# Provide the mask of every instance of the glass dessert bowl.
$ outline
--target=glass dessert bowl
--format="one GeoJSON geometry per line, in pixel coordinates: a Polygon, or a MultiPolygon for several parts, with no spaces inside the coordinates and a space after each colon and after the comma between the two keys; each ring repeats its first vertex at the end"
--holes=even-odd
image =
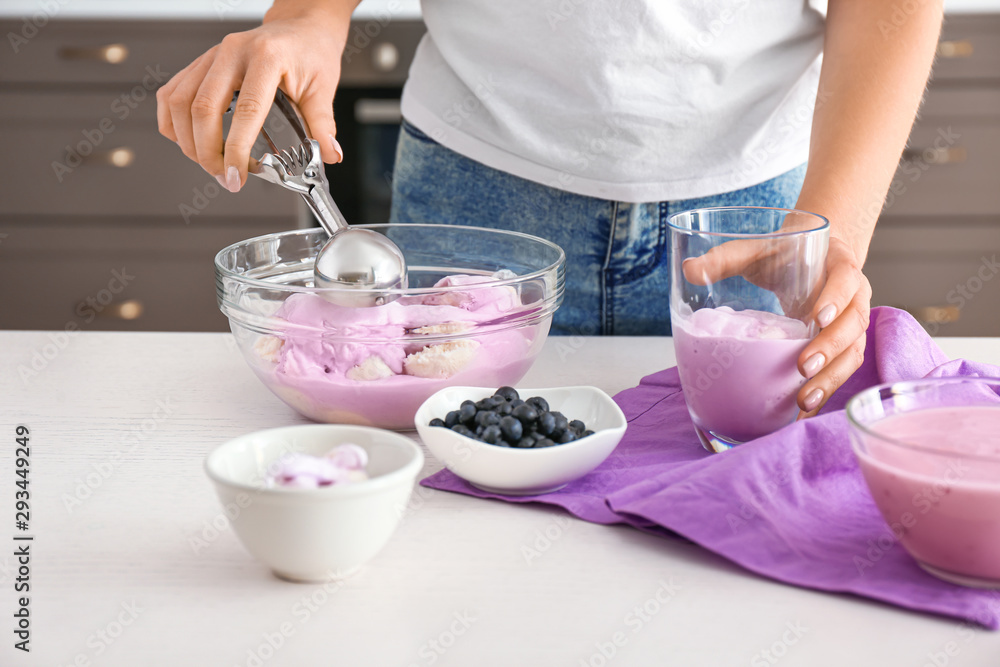
{"type": "Polygon", "coordinates": [[[893,534],[924,569],[941,579],[968,586],[1000,589],[1000,379],[975,377],[927,378],[874,386],[854,396],[846,405],[853,447],[869,491],[893,534]]]}
{"type": "Polygon", "coordinates": [[[444,387],[459,385],[498,386],[516,384],[528,370],[541,349],[564,291],[565,255],[559,247],[543,239],[521,233],[464,226],[425,224],[381,224],[362,226],[386,235],[402,249],[408,268],[408,288],[391,291],[396,298],[383,306],[355,308],[334,304],[337,288],[318,288],[313,285],[313,259],[328,237],[320,228],[277,233],[242,241],[221,250],[215,258],[217,297],[241,351],[253,371],[272,392],[300,414],[319,422],[358,424],[399,430],[412,429],[414,413],[424,400],[444,387]]]}

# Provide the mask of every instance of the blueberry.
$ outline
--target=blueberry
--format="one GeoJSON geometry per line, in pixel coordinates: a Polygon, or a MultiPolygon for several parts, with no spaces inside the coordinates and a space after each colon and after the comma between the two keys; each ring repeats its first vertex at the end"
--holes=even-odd
{"type": "Polygon", "coordinates": [[[519,448],[532,448],[536,446],[536,442],[534,438],[530,436],[524,436],[517,441],[514,447],[519,448]]]}
{"type": "Polygon", "coordinates": [[[573,420],[568,423],[569,428],[578,434],[586,430],[585,424],[580,420],[573,420]]]}
{"type": "Polygon", "coordinates": [[[569,421],[565,416],[557,412],[551,412],[555,419],[555,425],[553,433],[558,434],[565,432],[569,429],[569,421]]]}
{"type": "Polygon", "coordinates": [[[465,400],[464,399],[460,405],[460,408],[465,406],[468,405],[475,405],[473,401],[468,399],[465,400]]]}
{"type": "Polygon", "coordinates": [[[556,443],[552,440],[544,437],[537,440],[535,444],[535,448],[541,448],[554,446],[556,443]]]}
{"type": "Polygon", "coordinates": [[[433,418],[429,423],[430,426],[435,427],[446,427],[446,422],[439,418],[433,418]]]}
{"type": "Polygon", "coordinates": [[[458,424],[450,429],[455,433],[468,437],[474,437],[475,434],[467,427],[462,424],[458,424]]]}
{"type": "Polygon", "coordinates": [[[557,444],[565,444],[573,441],[577,439],[576,434],[571,430],[567,429],[560,433],[560,434],[556,439],[557,444]]]}
{"type": "Polygon", "coordinates": [[[519,398],[518,398],[511,401],[510,400],[510,404],[512,408],[516,408],[521,405],[522,405],[526,402],[519,398]]]}
{"type": "Polygon", "coordinates": [[[480,410],[475,418],[475,423],[480,426],[487,427],[485,426],[496,425],[500,423],[501,417],[492,411],[480,410]]]}
{"type": "Polygon", "coordinates": [[[500,406],[509,404],[507,400],[501,396],[494,395],[487,399],[492,405],[494,410],[495,409],[500,406]]]}
{"type": "Polygon", "coordinates": [[[511,414],[513,410],[512,406],[506,402],[496,408],[495,412],[501,416],[505,416],[511,414]]]}
{"type": "Polygon", "coordinates": [[[539,415],[538,420],[538,432],[548,436],[553,434],[556,424],[556,418],[549,412],[544,412],[539,415]]]}
{"type": "Polygon", "coordinates": [[[460,413],[457,409],[449,412],[446,416],[445,420],[445,424],[448,428],[452,428],[456,424],[460,423],[460,413]]]}
{"type": "Polygon", "coordinates": [[[494,407],[488,398],[484,398],[474,403],[475,407],[479,410],[488,410],[494,407]]]}
{"type": "Polygon", "coordinates": [[[476,436],[481,436],[486,427],[482,425],[477,425],[474,432],[476,436]]]}
{"type": "Polygon", "coordinates": [[[494,443],[491,443],[495,445],[493,446],[501,447],[510,448],[512,445],[501,438],[494,443]]]}
{"type": "Polygon", "coordinates": [[[502,397],[506,401],[512,401],[520,399],[518,393],[513,387],[508,386],[502,386],[496,391],[494,395],[502,397]]]}
{"type": "Polygon", "coordinates": [[[497,425],[490,425],[484,429],[481,435],[483,441],[489,444],[496,444],[501,438],[501,428],[497,425]]]}
{"type": "Polygon", "coordinates": [[[549,406],[547,402],[544,398],[536,396],[537,397],[532,397],[526,400],[526,403],[532,405],[540,412],[549,412],[549,406]]]}
{"type": "Polygon", "coordinates": [[[476,417],[477,411],[476,406],[470,402],[463,402],[459,411],[459,421],[462,423],[467,425],[472,423],[476,417]]]}
{"type": "Polygon", "coordinates": [[[524,431],[522,424],[518,419],[512,416],[504,416],[500,421],[499,425],[501,429],[504,438],[510,442],[515,442],[521,439],[524,431]]]}
{"type": "Polygon", "coordinates": [[[525,426],[527,426],[538,419],[538,411],[532,406],[526,403],[514,408],[512,414],[515,417],[525,426]]]}
{"type": "Polygon", "coordinates": [[[586,430],[578,437],[583,438],[594,434],[594,430],[586,430]]]}

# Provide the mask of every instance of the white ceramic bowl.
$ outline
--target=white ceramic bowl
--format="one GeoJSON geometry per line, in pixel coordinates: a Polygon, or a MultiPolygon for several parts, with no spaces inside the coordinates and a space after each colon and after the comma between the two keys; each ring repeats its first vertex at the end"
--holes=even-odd
{"type": "Polygon", "coordinates": [[[224,443],[209,454],[204,465],[238,537],[249,552],[282,578],[295,581],[325,581],[350,576],[382,549],[397,526],[425,459],[419,447],[409,438],[396,433],[369,427],[337,425],[299,425],[250,433],[224,443]],[[266,487],[264,481],[267,467],[286,453],[298,452],[321,456],[337,445],[350,442],[361,446],[368,452],[368,481],[313,489],[266,487]]]}
{"type": "Polygon", "coordinates": [[[581,419],[594,434],[577,441],[540,449],[520,449],[495,446],[477,441],[442,427],[433,427],[428,424],[434,417],[444,419],[449,411],[458,409],[463,399],[477,401],[493,394],[496,388],[450,387],[437,392],[425,401],[415,414],[415,424],[421,438],[436,458],[455,474],[482,490],[503,495],[536,495],[555,491],[590,472],[608,457],[624,435],[627,423],[624,414],[610,396],[596,387],[578,386],[558,388],[516,389],[523,400],[538,395],[547,401],[551,410],[561,412],[570,420],[581,419]]]}

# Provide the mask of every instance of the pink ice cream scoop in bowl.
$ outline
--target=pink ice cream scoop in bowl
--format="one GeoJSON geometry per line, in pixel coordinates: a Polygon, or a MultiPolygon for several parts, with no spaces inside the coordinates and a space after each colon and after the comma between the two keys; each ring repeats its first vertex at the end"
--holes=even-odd
{"type": "Polygon", "coordinates": [[[205,459],[205,469],[237,537],[250,554],[270,568],[279,578],[300,582],[318,582],[350,577],[385,548],[401,519],[425,459],[419,447],[407,436],[380,429],[343,425],[307,424],[250,432],[218,445],[205,459]]]}
{"type": "Polygon", "coordinates": [[[966,586],[1000,588],[1000,378],[955,377],[926,379],[875,386],[854,396],[847,405],[852,443],[869,490],[893,534],[924,569],[942,579],[966,586]]]}
{"type": "Polygon", "coordinates": [[[409,287],[395,289],[385,305],[353,308],[337,297],[337,287],[316,287],[312,262],[328,236],[319,228],[271,234],[236,243],[219,252],[215,260],[218,302],[251,369],[274,394],[303,416],[321,422],[367,425],[399,430],[412,429],[414,414],[426,398],[443,388],[460,385],[497,386],[517,384],[539,354],[564,291],[565,255],[557,245],[540,238],[515,232],[454,225],[418,224],[382,224],[362,226],[387,237],[404,252],[409,287]]]}

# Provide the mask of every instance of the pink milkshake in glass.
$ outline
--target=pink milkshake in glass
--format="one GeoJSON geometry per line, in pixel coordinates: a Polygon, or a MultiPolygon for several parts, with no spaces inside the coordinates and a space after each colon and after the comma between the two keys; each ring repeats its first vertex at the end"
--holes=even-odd
{"type": "Polygon", "coordinates": [[[854,448],[869,491],[894,536],[925,570],[938,577],[962,585],[1000,589],[1000,395],[1000,380],[985,378],[936,378],[874,387],[855,396],[847,406],[854,448]]]}
{"type": "Polygon", "coordinates": [[[799,413],[795,397],[805,380],[798,370],[798,357],[818,330],[811,312],[824,283],[829,224],[822,216],[795,210],[751,207],[696,209],[671,216],[669,223],[671,239],[671,324],[679,375],[687,406],[699,440],[707,450],[718,452],[768,434],[791,423],[799,413]]]}
{"type": "Polygon", "coordinates": [[[795,395],[806,379],[798,371],[796,360],[810,339],[808,327],[798,320],[756,310],[734,311],[728,307],[699,309],[688,316],[672,314],[674,344],[680,378],[691,417],[696,427],[702,431],[723,433],[729,439],[744,442],[770,433],[794,421],[798,413],[795,395]]]}

